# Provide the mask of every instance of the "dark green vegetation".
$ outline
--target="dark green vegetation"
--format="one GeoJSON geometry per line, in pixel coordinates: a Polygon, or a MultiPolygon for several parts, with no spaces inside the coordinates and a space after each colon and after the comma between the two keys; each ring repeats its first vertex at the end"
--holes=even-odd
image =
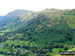
{"type": "Polygon", "coordinates": [[[66,51],[67,50],[75,47],[75,9],[70,10],[66,10],[52,9],[48,9],[38,12],[29,11],[23,10],[17,10],[7,14],[5,17],[3,17],[2,21],[0,23],[0,54],[1,54],[0,56],[2,55],[7,56],[11,55],[12,56],[53,56],[59,53],[60,50],[66,51]]]}

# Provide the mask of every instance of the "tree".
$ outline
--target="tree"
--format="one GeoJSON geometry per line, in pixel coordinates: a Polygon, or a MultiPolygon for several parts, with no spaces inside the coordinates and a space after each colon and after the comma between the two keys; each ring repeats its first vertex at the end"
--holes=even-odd
{"type": "Polygon", "coordinates": [[[68,47],[65,47],[64,50],[68,50],[68,47]]]}
{"type": "Polygon", "coordinates": [[[17,45],[17,48],[21,48],[21,46],[19,45],[17,45]]]}

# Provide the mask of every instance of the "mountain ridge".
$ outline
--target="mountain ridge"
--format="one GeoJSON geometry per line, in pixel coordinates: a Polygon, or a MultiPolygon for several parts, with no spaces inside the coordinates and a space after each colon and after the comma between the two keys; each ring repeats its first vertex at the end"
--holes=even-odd
{"type": "MultiPolygon", "coordinates": [[[[5,50],[6,54],[3,54],[4,52],[0,54],[7,55],[8,55],[8,53],[9,51],[11,56],[12,54],[15,55],[22,56],[20,55],[24,56],[27,55],[27,56],[31,55],[34,56],[39,55],[37,56],[41,55],[40,56],[44,54],[46,56],[53,56],[59,53],[60,50],[67,51],[67,50],[75,47],[75,19],[74,21],[75,17],[75,9],[69,10],[65,10],[51,9],[47,9],[39,12],[29,12],[31,11],[26,12],[22,12],[22,14],[19,14],[14,11],[14,14],[13,12],[9,13],[7,14],[9,15],[6,15],[5,19],[8,19],[5,24],[6,25],[2,25],[0,29],[0,34],[1,32],[0,37],[1,35],[0,40],[1,38],[0,43],[2,47],[2,45],[5,46],[1,48],[4,50],[3,48],[5,48],[5,50]],[[24,51],[28,51],[27,53],[23,53],[21,52],[26,52],[24,51]],[[8,22],[9,19],[13,19],[11,20],[8,22]],[[6,17],[9,16],[9,18],[6,17]],[[13,20],[14,19],[16,20],[13,20]]],[[[1,49],[0,52],[2,52],[1,49]]],[[[20,11],[19,13],[21,13],[20,11]]]]}

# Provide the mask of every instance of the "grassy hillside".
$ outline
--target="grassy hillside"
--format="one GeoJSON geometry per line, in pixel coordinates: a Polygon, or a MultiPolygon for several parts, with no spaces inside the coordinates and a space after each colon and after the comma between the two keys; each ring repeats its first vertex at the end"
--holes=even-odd
{"type": "Polygon", "coordinates": [[[5,55],[10,55],[17,56],[15,55],[22,56],[45,56],[43,55],[48,56],[53,56],[58,54],[60,50],[65,51],[67,51],[69,49],[74,48],[75,44],[75,19],[74,21],[75,17],[75,9],[70,10],[66,10],[52,9],[48,9],[38,12],[30,12],[30,11],[22,13],[23,12],[21,12],[18,14],[23,13],[22,14],[18,16],[20,17],[14,18],[19,15],[17,15],[17,14],[13,16],[14,13],[17,13],[15,12],[11,12],[11,14],[9,14],[6,16],[10,15],[8,16],[11,17],[13,21],[12,20],[10,24],[7,24],[1,27],[6,28],[2,30],[0,32],[1,33],[0,36],[1,40],[0,41],[1,49],[0,54],[5,55]],[[21,55],[20,53],[21,51],[21,55]]]}

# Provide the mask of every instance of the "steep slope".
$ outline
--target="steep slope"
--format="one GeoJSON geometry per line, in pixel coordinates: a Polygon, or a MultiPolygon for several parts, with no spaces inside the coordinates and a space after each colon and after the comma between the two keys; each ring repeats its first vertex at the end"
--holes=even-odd
{"type": "MultiPolygon", "coordinates": [[[[8,24],[4,25],[7,26],[9,28],[11,28],[15,29],[14,31],[11,29],[11,32],[8,32],[4,33],[4,35],[0,37],[1,38],[0,42],[3,42],[1,43],[0,44],[7,46],[5,47],[5,52],[9,53],[8,52],[10,51],[12,53],[17,51],[14,50],[18,50],[19,47],[20,51],[18,52],[23,52],[21,51],[25,52],[22,50],[26,50],[30,51],[28,53],[24,53],[25,55],[28,54],[28,55],[31,54],[35,56],[37,55],[38,56],[43,56],[44,53],[44,56],[53,56],[57,54],[58,54],[59,51],[62,50],[66,51],[67,50],[74,47],[75,45],[75,20],[74,21],[75,17],[75,9],[70,10],[66,10],[52,9],[48,9],[38,12],[31,12],[23,13],[20,17],[18,14],[16,20],[11,21],[13,22],[9,21],[8,23],[10,22],[9,26],[8,24]],[[8,50],[7,52],[6,50],[7,48],[8,50]],[[12,43],[14,44],[9,44],[12,43]]],[[[12,14],[10,14],[15,16],[8,16],[11,17],[13,20],[16,16],[17,15],[12,14]]],[[[17,56],[19,54],[19,56],[23,55],[22,54],[16,53],[17,56]]],[[[16,14],[15,11],[14,13],[16,14]]],[[[2,48],[4,51],[3,47],[2,48]]]]}
{"type": "Polygon", "coordinates": [[[5,16],[3,17],[0,23],[0,26],[4,26],[7,30],[8,27],[8,29],[13,28],[14,29],[20,27],[24,22],[22,21],[26,21],[25,22],[29,20],[31,18],[30,15],[31,17],[34,12],[33,11],[25,10],[16,10],[14,11],[13,11],[9,13],[5,16]],[[29,17],[28,18],[28,16],[29,16],[29,17]]]}
{"type": "MultiPolygon", "coordinates": [[[[67,15],[65,15],[64,13],[67,13],[70,12],[70,14],[72,13],[70,11],[72,10],[68,10],[67,12],[66,10],[56,10],[56,9],[51,9],[49,10],[49,9],[42,11],[40,13],[38,13],[38,15],[29,21],[29,23],[28,24],[22,27],[19,30],[17,30],[17,33],[24,33],[25,38],[27,38],[28,40],[36,42],[39,46],[46,46],[54,42],[59,42],[62,41],[64,43],[64,42],[67,42],[67,38],[70,38],[68,39],[69,40],[69,43],[72,40],[73,37],[75,39],[74,37],[75,37],[74,34],[75,34],[75,32],[74,29],[71,27],[68,22],[69,20],[68,20],[69,18],[67,18],[67,15]]],[[[74,15],[68,16],[71,17],[71,20],[73,20],[73,22],[75,22],[75,21],[73,20],[75,17],[73,18],[71,16],[74,16],[74,15]]],[[[75,25],[74,23],[72,25],[75,25]]],[[[71,21],[70,21],[71,22],[71,21]]],[[[73,44],[74,44],[74,43],[73,44]]]]}

